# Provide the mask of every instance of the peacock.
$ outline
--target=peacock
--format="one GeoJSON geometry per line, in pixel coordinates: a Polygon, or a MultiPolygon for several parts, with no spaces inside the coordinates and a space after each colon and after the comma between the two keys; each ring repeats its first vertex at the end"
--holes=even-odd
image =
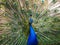
{"type": "Polygon", "coordinates": [[[36,0],[36,3],[35,0],[31,1],[33,0],[1,0],[0,3],[0,10],[1,8],[0,12],[1,10],[0,15],[0,45],[59,45],[60,43],[60,10],[59,12],[60,7],[58,6],[60,6],[59,2],[55,2],[54,0],[54,3],[49,0],[50,2],[51,3],[47,4],[48,2],[46,1],[48,0],[44,1],[46,0],[36,0]],[[35,28],[32,26],[32,25],[33,21],[34,23],[35,28]],[[45,4],[45,2],[47,2],[46,5],[45,4]],[[37,34],[35,33],[36,30],[37,34]],[[42,2],[42,3],[39,2],[43,1],[42,2]],[[32,18],[33,15],[33,20],[32,18]],[[35,31],[33,30],[35,29],[35,31]],[[45,7],[46,6],[46,9],[45,7]]]}
{"type": "Polygon", "coordinates": [[[30,32],[28,38],[27,45],[38,45],[38,42],[37,37],[34,30],[32,26],[33,20],[31,17],[33,16],[31,15],[30,14],[29,24],[29,28],[30,32]]]}

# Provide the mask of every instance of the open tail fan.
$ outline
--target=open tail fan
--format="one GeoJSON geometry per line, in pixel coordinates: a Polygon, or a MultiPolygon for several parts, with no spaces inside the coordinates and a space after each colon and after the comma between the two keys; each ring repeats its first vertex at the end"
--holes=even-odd
{"type": "Polygon", "coordinates": [[[38,45],[60,45],[60,4],[59,0],[51,0],[51,2],[49,2],[50,0],[49,1],[45,0],[43,0],[43,3],[41,2],[42,0],[0,0],[0,45],[27,45],[27,40],[29,40],[28,43],[28,45],[31,45],[29,44],[30,42],[34,45],[36,45],[32,43],[36,43],[37,44],[38,42],[38,45]],[[32,25],[31,27],[30,25],[30,31],[29,28],[29,15],[32,14],[33,21],[34,21],[32,25]],[[28,37],[29,34],[30,37],[28,37]]]}

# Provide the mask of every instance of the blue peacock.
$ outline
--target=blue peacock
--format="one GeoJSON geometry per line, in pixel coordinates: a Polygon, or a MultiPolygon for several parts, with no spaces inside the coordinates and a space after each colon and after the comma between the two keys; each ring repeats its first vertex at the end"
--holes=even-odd
{"type": "Polygon", "coordinates": [[[29,30],[30,32],[28,38],[27,45],[38,45],[38,42],[36,34],[32,26],[33,20],[31,17],[33,16],[31,15],[30,14],[29,25],[29,30]]]}

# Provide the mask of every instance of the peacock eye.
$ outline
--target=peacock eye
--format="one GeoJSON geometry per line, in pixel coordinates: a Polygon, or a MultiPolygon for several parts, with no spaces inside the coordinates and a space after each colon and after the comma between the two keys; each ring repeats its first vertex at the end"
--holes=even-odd
{"type": "Polygon", "coordinates": [[[41,1],[43,4],[45,0],[41,0],[41,1]]]}

